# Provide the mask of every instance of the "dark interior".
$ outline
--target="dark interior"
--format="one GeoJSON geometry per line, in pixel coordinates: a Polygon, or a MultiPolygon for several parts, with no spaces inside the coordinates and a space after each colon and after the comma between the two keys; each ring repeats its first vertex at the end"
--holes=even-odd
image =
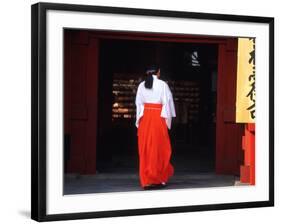
{"type": "Polygon", "coordinates": [[[161,79],[167,81],[173,94],[177,117],[172,120],[172,128],[169,132],[172,146],[172,163],[175,168],[175,172],[186,171],[215,171],[215,152],[216,88],[218,45],[214,44],[201,44],[160,42],[131,40],[117,40],[105,39],[100,42],[99,80],[98,124],[97,161],[97,172],[112,172],[120,170],[129,172],[138,170],[137,131],[135,124],[135,96],[137,86],[142,79],[147,66],[153,64],[159,64],[161,69],[161,79]]]}

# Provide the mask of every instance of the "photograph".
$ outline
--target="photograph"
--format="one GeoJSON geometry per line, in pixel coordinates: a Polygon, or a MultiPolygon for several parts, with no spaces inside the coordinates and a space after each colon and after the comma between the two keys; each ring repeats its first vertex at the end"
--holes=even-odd
{"type": "Polygon", "coordinates": [[[255,185],[255,38],[186,35],[78,30],[64,29],[64,182],[64,194],[96,193],[168,189],[250,185],[255,185]]]}
{"type": "Polygon", "coordinates": [[[31,197],[31,219],[38,221],[48,221],[187,212],[274,206],[274,18],[270,17],[131,8],[51,3],[38,3],[31,6],[31,197]]]}

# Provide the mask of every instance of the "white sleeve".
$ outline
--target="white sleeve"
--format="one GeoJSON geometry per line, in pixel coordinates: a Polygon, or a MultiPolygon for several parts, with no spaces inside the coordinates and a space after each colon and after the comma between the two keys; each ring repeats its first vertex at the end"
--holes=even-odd
{"type": "Polygon", "coordinates": [[[144,106],[143,97],[142,97],[140,85],[139,84],[137,91],[135,100],[136,108],[136,120],[135,124],[138,129],[139,123],[140,118],[143,116],[144,109],[144,106]]]}
{"type": "Polygon", "coordinates": [[[169,87],[167,83],[165,83],[164,86],[164,90],[162,96],[162,101],[163,105],[161,113],[161,117],[164,117],[166,121],[167,126],[170,130],[171,129],[172,117],[176,117],[176,115],[174,103],[172,94],[169,87]]]}

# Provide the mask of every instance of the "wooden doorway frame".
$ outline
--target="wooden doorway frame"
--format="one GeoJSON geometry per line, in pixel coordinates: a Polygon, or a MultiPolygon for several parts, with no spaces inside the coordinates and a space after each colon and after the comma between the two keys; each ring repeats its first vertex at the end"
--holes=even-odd
{"type": "MultiPolygon", "coordinates": [[[[201,36],[181,34],[152,33],[140,32],[111,31],[97,30],[89,31],[87,30],[77,31],[76,29],[77,35],[72,36],[72,43],[76,43],[89,44],[89,50],[90,46],[91,40],[95,40],[96,46],[99,47],[99,40],[104,39],[140,40],[145,41],[171,42],[176,43],[195,43],[218,44],[218,77],[217,81],[216,132],[216,173],[221,174],[226,174],[239,175],[240,171],[240,166],[243,162],[242,143],[243,125],[235,123],[236,82],[237,41],[237,38],[231,37],[201,36]]],[[[87,159],[90,155],[94,160],[96,156],[96,148],[89,150],[85,150],[84,154],[87,159]]],[[[84,165],[84,173],[91,174],[95,174],[95,164],[89,171],[84,165]]],[[[70,120],[65,113],[66,126],[71,126],[69,123],[70,120]]],[[[69,107],[70,101],[65,102],[65,106],[69,107]]],[[[93,138],[95,142],[88,145],[96,145],[96,138],[93,138]]],[[[98,73],[98,67],[96,67],[96,72],[91,71],[97,75],[98,73]]],[[[92,88],[88,84],[86,88],[92,88]]],[[[76,161],[76,165],[82,162],[76,161]]],[[[96,59],[99,55],[94,55],[96,59]]],[[[73,170],[70,165],[69,170],[73,170]]],[[[96,50],[95,54],[99,54],[96,50]]],[[[67,67],[64,71],[68,71],[67,67]]]]}

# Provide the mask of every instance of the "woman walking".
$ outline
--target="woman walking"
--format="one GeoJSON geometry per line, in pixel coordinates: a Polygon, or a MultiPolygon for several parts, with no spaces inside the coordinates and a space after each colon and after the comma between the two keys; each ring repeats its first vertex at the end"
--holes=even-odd
{"type": "Polygon", "coordinates": [[[138,138],[139,168],[140,184],[144,189],[148,189],[159,186],[164,187],[169,179],[174,173],[174,169],[170,162],[171,154],[172,151],[168,132],[168,128],[171,129],[171,125],[172,117],[176,117],[175,109],[172,94],[167,83],[160,79],[160,68],[156,67],[152,67],[146,71],[146,76],[144,81],[140,83],[138,87],[135,101],[136,105],[136,123],[138,138]]]}

